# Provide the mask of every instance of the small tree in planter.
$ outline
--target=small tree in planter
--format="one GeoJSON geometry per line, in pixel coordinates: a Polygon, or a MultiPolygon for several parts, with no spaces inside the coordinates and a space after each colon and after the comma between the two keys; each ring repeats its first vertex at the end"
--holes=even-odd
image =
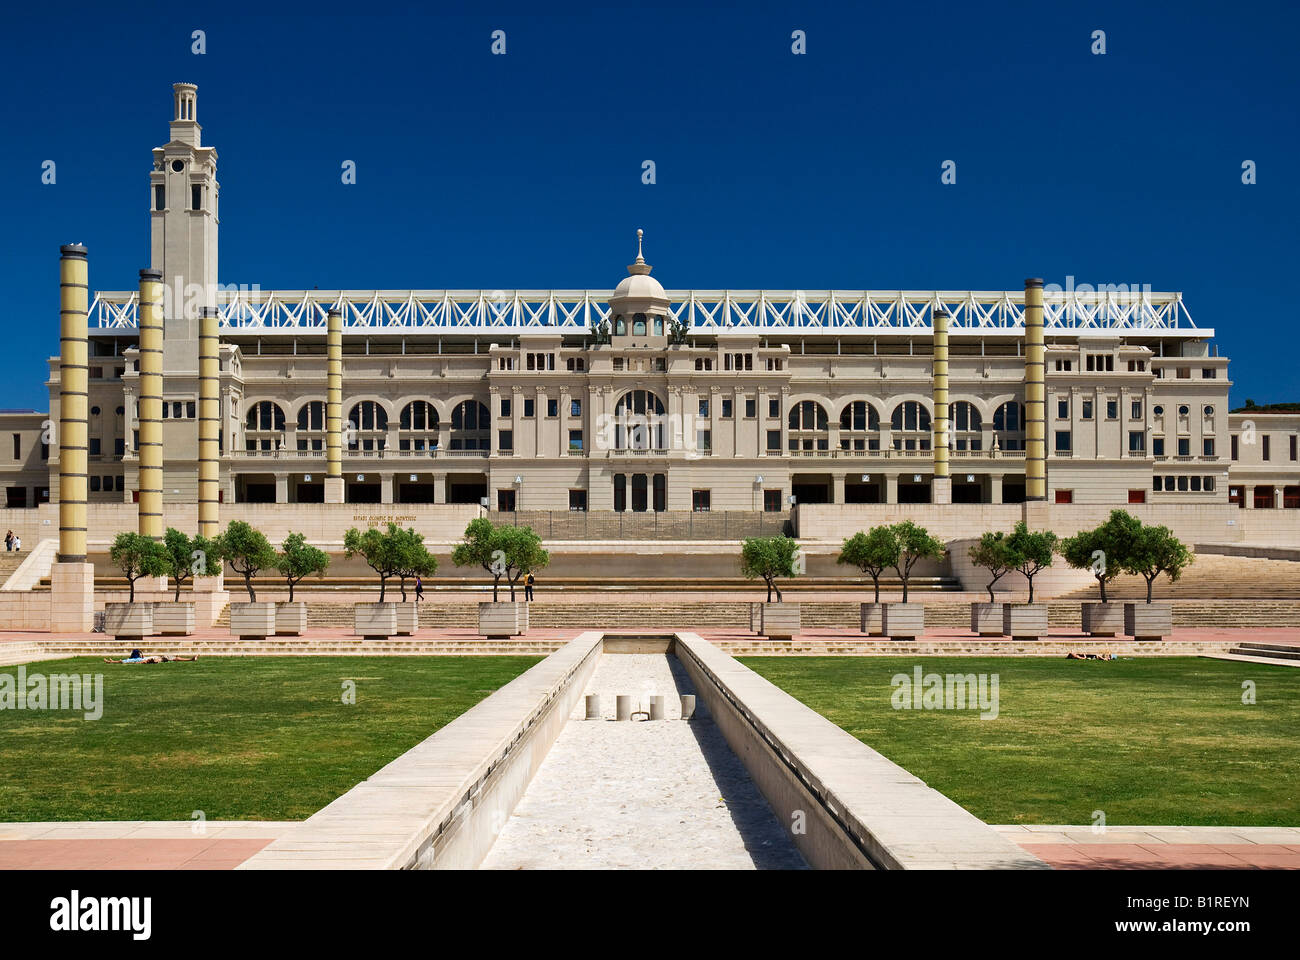
{"type": "Polygon", "coordinates": [[[1061,542],[1061,553],[1068,565],[1076,569],[1089,569],[1098,582],[1101,603],[1107,603],[1106,588],[1108,583],[1123,571],[1141,526],[1140,521],[1125,511],[1116,509],[1105,522],[1091,531],[1083,531],[1061,542]]]}
{"type": "Polygon", "coordinates": [[[277,558],[276,553],[264,534],[243,521],[231,521],[226,530],[218,538],[218,553],[230,566],[233,571],[243,577],[250,603],[257,603],[252,582],[253,577],[266,568],[274,568],[277,558]]]}
{"type": "Polygon", "coordinates": [[[1008,539],[1008,544],[1015,560],[1014,569],[1024,575],[1028,583],[1028,603],[1034,603],[1034,577],[1045,568],[1051,565],[1058,546],[1058,539],[1056,534],[1050,531],[1029,531],[1025,522],[1021,521],[1016,524],[1013,532],[1008,539]]]}
{"type": "Polygon", "coordinates": [[[174,582],[174,602],[179,602],[182,586],[194,577],[207,575],[208,565],[215,563],[219,569],[222,559],[219,554],[219,544],[214,540],[200,536],[190,537],[177,529],[168,527],[162,542],[167,558],[168,574],[174,582]]]}
{"type": "Polygon", "coordinates": [[[929,534],[926,529],[908,520],[894,525],[892,530],[899,544],[899,559],[893,566],[902,581],[903,590],[901,602],[908,603],[908,584],[914,564],[924,559],[941,559],[945,553],[944,543],[929,534]]]}
{"type": "Polygon", "coordinates": [[[749,538],[743,542],[741,556],[741,572],[747,579],[763,578],[767,587],[767,602],[772,603],[772,592],[776,591],[777,603],[784,602],[776,581],[778,577],[796,577],[796,557],[799,545],[793,538],[779,536],[749,538]]]}
{"type": "Polygon", "coordinates": [[[1142,576],[1146,582],[1146,603],[1151,605],[1153,598],[1153,584],[1160,574],[1165,573],[1171,582],[1177,581],[1186,567],[1194,562],[1194,556],[1189,548],[1175,537],[1169,529],[1163,526],[1142,526],[1133,541],[1131,552],[1125,563],[1125,571],[1142,576]]]}
{"type": "Polygon", "coordinates": [[[989,570],[990,580],[986,586],[990,603],[995,603],[994,587],[1003,576],[1019,568],[1020,556],[1014,551],[1009,537],[1002,531],[994,532],[990,531],[983,534],[977,543],[971,545],[968,551],[969,560],[976,566],[989,570]]]}
{"type": "Polygon", "coordinates": [[[395,535],[396,539],[397,567],[396,574],[399,579],[402,602],[407,602],[406,581],[417,577],[430,576],[436,572],[438,565],[437,558],[428,551],[423,542],[423,536],[414,530],[409,528],[404,530],[399,529],[395,535]]]}
{"type": "Polygon", "coordinates": [[[273,566],[286,581],[289,589],[288,603],[294,603],[294,586],[308,576],[314,574],[322,578],[330,563],[330,557],[323,551],[306,543],[305,536],[300,533],[290,533],[283,542],[281,551],[277,555],[273,566]]]}
{"type": "Polygon", "coordinates": [[[389,522],[387,532],[372,527],[363,533],[356,528],[350,528],[346,533],[344,539],[345,557],[350,558],[355,555],[360,555],[380,578],[380,603],[385,602],[387,579],[398,575],[402,561],[398,548],[397,536],[400,531],[396,524],[389,522]]]}
{"type": "Polygon", "coordinates": [[[122,571],[129,584],[129,603],[135,603],[135,582],[142,577],[166,576],[170,569],[167,554],[163,544],[149,537],[133,532],[118,533],[110,549],[110,558],[122,571]]]}
{"type": "Polygon", "coordinates": [[[877,526],[864,533],[860,531],[844,541],[836,563],[852,565],[872,578],[874,590],[874,603],[880,604],[880,593],[879,578],[883,571],[899,562],[900,556],[900,546],[891,526],[877,526]]]}
{"type": "Polygon", "coordinates": [[[493,579],[493,595],[492,602],[499,602],[499,584],[501,577],[506,573],[499,544],[498,531],[488,517],[480,517],[471,521],[466,529],[463,541],[454,548],[451,561],[457,566],[481,566],[493,579]]]}
{"type": "Polygon", "coordinates": [[[502,564],[509,586],[511,603],[515,601],[515,591],[518,581],[529,573],[542,569],[549,563],[549,554],[541,545],[541,538],[529,527],[508,527],[497,528],[494,538],[500,555],[495,559],[502,564]]]}

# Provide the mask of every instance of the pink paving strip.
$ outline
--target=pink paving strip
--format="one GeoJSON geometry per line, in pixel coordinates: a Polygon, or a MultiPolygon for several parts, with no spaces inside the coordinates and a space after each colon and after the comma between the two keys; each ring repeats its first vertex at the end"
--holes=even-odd
{"type": "Polygon", "coordinates": [[[214,838],[182,839],[33,839],[0,841],[0,870],[113,870],[136,869],[194,869],[231,870],[266,846],[273,838],[262,839],[222,839],[214,838]]]}
{"type": "Polygon", "coordinates": [[[1210,844],[1049,844],[1031,843],[1017,840],[1022,847],[1057,869],[1151,870],[1194,869],[1300,869],[1300,850],[1291,845],[1269,844],[1218,846],[1210,844]]]}

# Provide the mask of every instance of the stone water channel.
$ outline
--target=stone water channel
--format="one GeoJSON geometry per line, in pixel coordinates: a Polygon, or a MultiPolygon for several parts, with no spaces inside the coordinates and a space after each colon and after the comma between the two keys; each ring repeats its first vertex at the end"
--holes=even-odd
{"type": "Polygon", "coordinates": [[[696,692],[684,668],[673,654],[607,652],[602,653],[584,693],[600,695],[603,719],[587,721],[582,697],[484,860],[482,869],[620,868],[625,869],[804,869],[808,865],[698,698],[695,717],[682,721],[680,695],[696,692]],[[650,696],[664,696],[664,720],[615,721],[616,695],[632,695],[633,711],[649,711],[650,696]]]}

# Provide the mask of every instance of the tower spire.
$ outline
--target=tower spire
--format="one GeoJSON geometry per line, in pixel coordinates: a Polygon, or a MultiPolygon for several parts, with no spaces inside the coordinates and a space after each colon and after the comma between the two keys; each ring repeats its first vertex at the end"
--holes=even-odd
{"type": "Polygon", "coordinates": [[[651,265],[647,264],[643,255],[642,244],[644,232],[641,228],[637,228],[638,248],[637,256],[634,264],[628,266],[627,268],[629,275],[646,275],[650,274],[652,269],[651,265]]]}

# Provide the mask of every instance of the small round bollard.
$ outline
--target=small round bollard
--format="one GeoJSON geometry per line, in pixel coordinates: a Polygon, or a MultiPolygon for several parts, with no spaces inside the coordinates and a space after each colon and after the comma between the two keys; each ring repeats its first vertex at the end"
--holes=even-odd
{"type": "Polygon", "coordinates": [[[631,719],[632,707],[632,697],[629,695],[616,695],[616,720],[623,721],[628,721],[631,719]]]}
{"type": "Polygon", "coordinates": [[[664,719],[664,697],[660,695],[650,697],[649,714],[649,718],[651,721],[664,719]]]}
{"type": "Polygon", "coordinates": [[[695,712],[696,703],[696,699],[695,695],[681,695],[681,715],[683,720],[688,720],[692,718],[695,712]]]}
{"type": "Polygon", "coordinates": [[[601,719],[601,711],[600,696],[597,694],[591,694],[586,696],[585,701],[585,718],[588,720],[597,720],[601,719]]]}

